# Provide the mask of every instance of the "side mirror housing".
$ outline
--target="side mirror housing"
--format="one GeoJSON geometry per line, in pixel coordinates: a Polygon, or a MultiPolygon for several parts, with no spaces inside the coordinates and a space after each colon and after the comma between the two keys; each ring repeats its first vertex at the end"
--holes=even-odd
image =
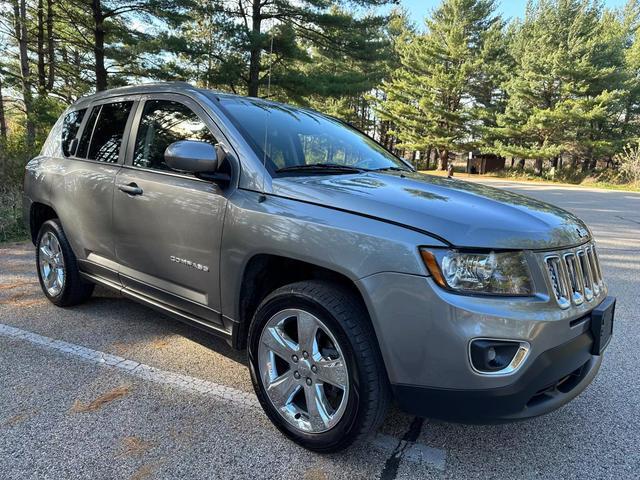
{"type": "Polygon", "coordinates": [[[168,146],[164,153],[164,158],[167,165],[175,170],[197,174],[201,173],[214,172],[217,170],[222,160],[222,150],[209,143],[200,141],[188,140],[182,140],[173,143],[168,146]]]}

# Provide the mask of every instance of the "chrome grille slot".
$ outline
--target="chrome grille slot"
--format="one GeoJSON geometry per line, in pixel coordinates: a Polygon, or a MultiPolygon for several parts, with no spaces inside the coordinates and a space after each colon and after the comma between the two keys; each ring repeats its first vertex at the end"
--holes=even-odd
{"type": "Polygon", "coordinates": [[[553,294],[561,308],[567,308],[571,305],[581,305],[585,301],[590,302],[599,295],[604,286],[598,258],[594,245],[590,244],[579,248],[572,249],[545,257],[545,262],[553,294]]]}
{"type": "Polygon", "coordinates": [[[593,254],[594,259],[596,270],[597,268],[598,283],[602,285],[603,279],[599,259],[599,257],[596,249],[594,245],[591,247],[593,254]]]}
{"type": "Polygon", "coordinates": [[[561,307],[565,308],[569,306],[569,292],[564,271],[563,264],[559,256],[546,257],[546,262],[552,286],[556,299],[561,307]]]}
{"type": "Polygon", "coordinates": [[[584,296],[587,301],[591,301],[594,296],[594,281],[586,251],[585,250],[581,250],[577,252],[578,262],[582,271],[583,275],[584,285],[584,296]]]}
{"type": "Polygon", "coordinates": [[[576,305],[582,304],[584,300],[584,281],[581,268],[574,253],[568,253],[564,255],[564,261],[567,269],[568,279],[572,301],[576,305]]]}

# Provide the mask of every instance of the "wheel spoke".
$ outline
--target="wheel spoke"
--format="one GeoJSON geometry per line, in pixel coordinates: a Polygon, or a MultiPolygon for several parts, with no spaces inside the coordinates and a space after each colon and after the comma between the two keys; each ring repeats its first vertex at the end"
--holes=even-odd
{"type": "Polygon", "coordinates": [[[316,384],[309,387],[305,388],[305,394],[309,420],[313,430],[321,431],[327,428],[331,419],[331,416],[328,411],[328,405],[329,405],[321,385],[316,384]]]}
{"type": "Polygon", "coordinates": [[[62,267],[55,269],[56,274],[55,275],[55,284],[58,288],[62,289],[64,284],[64,271],[62,267]]]}
{"type": "Polygon", "coordinates": [[[64,263],[61,251],[53,255],[52,260],[53,265],[58,268],[62,268],[64,264],[64,263]]]}
{"type": "Polygon", "coordinates": [[[323,359],[316,363],[317,371],[317,376],[322,382],[330,384],[344,390],[346,387],[348,379],[348,375],[347,370],[341,358],[336,359],[323,359]]]}
{"type": "Polygon", "coordinates": [[[54,268],[49,267],[46,272],[46,278],[45,276],[46,283],[50,286],[52,285],[56,277],[56,273],[54,268]]]}
{"type": "Polygon", "coordinates": [[[292,355],[297,352],[297,345],[277,326],[267,328],[262,337],[262,342],[268,349],[281,357],[285,360],[289,361],[292,355]]]}
{"type": "Polygon", "coordinates": [[[289,370],[272,381],[267,387],[267,392],[273,403],[279,408],[286,407],[301,387],[294,379],[292,371],[289,370]]]}
{"type": "Polygon", "coordinates": [[[53,253],[48,245],[41,245],[40,247],[41,261],[44,255],[44,259],[49,260],[53,257],[53,253]]]}
{"type": "Polygon", "coordinates": [[[300,311],[297,318],[298,336],[298,342],[302,351],[307,351],[311,357],[315,357],[318,352],[317,339],[316,337],[319,326],[314,316],[304,311],[300,311]]]}

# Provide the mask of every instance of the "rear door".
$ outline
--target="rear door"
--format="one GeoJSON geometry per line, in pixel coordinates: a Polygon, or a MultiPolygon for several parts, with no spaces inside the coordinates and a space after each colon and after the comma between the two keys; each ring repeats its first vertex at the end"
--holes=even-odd
{"type": "Polygon", "coordinates": [[[52,190],[53,202],[82,269],[88,273],[97,275],[111,282],[118,283],[117,266],[115,258],[112,211],[115,176],[122,166],[125,154],[126,139],[124,134],[131,122],[136,100],[130,97],[100,101],[70,117],[67,128],[63,128],[62,154],[67,158],[60,164],[52,190]],[[76,148],[76,131],[79,141],[76,148]],[[81,124],[78,130],[77,122],[81,124]]]}
{"type": "Polygon", "coordinates": [[[200,106],[186,96],[175,94],[159,94],[145,97],[139,106],[131,133],[126,164],[117,176],[114,203],[115,244],[117,260],[120,265],[120,280],[128,289],[215,324],[220,324],[219,258],[222,229],[227,200],[225,191],[215,183],[198,179],[192,175],[174,171],[164,163],[164,151],[169,144],[184,139],[207,141],[215,145],[222,134],[200,106]]]}

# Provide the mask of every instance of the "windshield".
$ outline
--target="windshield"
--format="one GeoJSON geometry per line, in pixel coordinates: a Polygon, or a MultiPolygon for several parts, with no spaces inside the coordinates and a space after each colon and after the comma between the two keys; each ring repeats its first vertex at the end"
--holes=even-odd
{"type": "Polygon", "coordinates": [[[410,171],[411,167],[387,151],[370,138],[336,119],[329,118],[317,113],[284,105],[268,103],[250,98],[220,96],[220,105],[229,118],[245,137],[259,158],[266,161],[266,165],[271,173],[284,169],[295,171],[295,167],[306,165],[330,165],[368,170],[399,169],[410,171]]]}

